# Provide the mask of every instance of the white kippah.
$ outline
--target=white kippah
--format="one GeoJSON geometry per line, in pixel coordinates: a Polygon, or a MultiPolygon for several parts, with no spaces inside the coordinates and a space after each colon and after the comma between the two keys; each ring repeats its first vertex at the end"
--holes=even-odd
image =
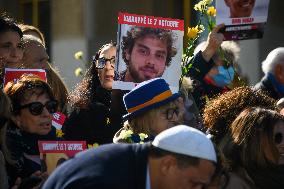
{"type": "Polygon", "coordinates": [[[210,139],[206,137],[206,135],[200,131],[194,128],[187,126],[183,125],[179,125],[166,130],[157,135],[152,143],[152,145],[158,148],[168,151],[176,153],[190,156],[208,160],[215,162],[217,162],[216,153],[213,145],[210,139]]]}

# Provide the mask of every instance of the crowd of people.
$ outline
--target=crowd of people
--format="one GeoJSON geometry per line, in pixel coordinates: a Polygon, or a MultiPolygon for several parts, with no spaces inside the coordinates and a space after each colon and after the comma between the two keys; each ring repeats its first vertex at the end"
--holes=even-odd
{"type": "Polygon", "coordinates": [[[240,78],[237,68],[240,49],[236,42],[224,40],[223,34],[219,32],[225,25],[218,25],[209,34],[206,41],[202,42],[196,47],[192,63],[192,67],[183,79],[178,92],[173,92],[166,80],[161,78],[163,71],[152,71],[159,68],[165,69],[171,62],[171,58],[176,55],[167,31],[156,29],[142,30],[138,27],[129,31],[122,44],[123,56],[128,68],[122,73],[116,73],[115,66],[117,44],[113,42],[106,43],[96,53],[82,80],[73,90],[69,92],[57,69],[49,61],[49,56],[46,51],[44,35],[36,27],[18,23],[11,18],[3,15],[0,20],[0,188],[59,188],[142,188],[146,189],[175,188],[253,188],[284,188],[284,63],[284,47],[278,47],[271,51],[262,63],[263,77],[259,83],[254,86],[240,85],[234,82],[240,78]],[[99,146],[80,153],[65,162],[48,175],[44,170],[40,161],[38,143],[42,140],[55,141],[59,140],[76,141],[86,141],[86,144],[99,146]],[[45,69],[47,82],[35,75],[24,74],[16,81],[10,81],[4,87],[5,68],[16,68],[45,69]],[[127,81],[140,82],[132,90],[120,92],[114,98],[112,87],[115,78],[127,81]],[[62,112],[67,117],[62,127],[63,135],[58,136],[52,121],[55,112],[62,112]],[[143,56],[144,64],[139,64],[139,56],[143,56]],[[116,109],[112,109],[114,104],[118,105],[116,109]]]}

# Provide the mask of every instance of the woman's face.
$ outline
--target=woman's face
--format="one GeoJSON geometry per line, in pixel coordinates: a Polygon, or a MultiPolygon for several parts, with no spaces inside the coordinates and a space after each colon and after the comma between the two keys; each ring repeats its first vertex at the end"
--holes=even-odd
{"type": "Polygon", "coordinates": [[[180,96],[178,99],[174,101],[172,106],[166,106],[168,105],[163,106],[157,114],[154,119],[154,124],[151,124],[150,127],[150,132],[155,135],[156,135],[165,130],[174,126],[176,126],[183,123],[184,108],[183,101],[183,100],[180,96]]]}
{"type": "Polygon", "coordinates": [[[5,31],[7,32],[0,33],[0,68],[6,67],[13,68],[17,68],[21,62],[23,55],[22,45],[20,36],[17,32],[13,31],[5,31]]]}
{"type": "Polygon", "coordinates": [[[38,42],[36,41],[30,41],[25,45],[24,52],[23,61],[22,61],[24,66],[29,68],[44,69],[48,69],[48,63],[49,57],[44,46],[38,42]]]}
{"type": "Polygon", "coordinates": [[[279,164],[284,164],[284,137],[283,139],[284,135],[284,122],[280,121],[274,126],[273,133],[273,135],[274,141],[279,152],[280,156],[279,160],[279,164]]]}
{"type": "MultiPolygon", "coordinates": [[[[100,54],[99,59],[105,58],[103,59],[106,60],[106,64],[105,64],[104,68],[98,70],[99,77],[102,87],[108,90],[111,90],[114,77],[114,64],[116,53],[116,47],[112,46],[105,46],[107,47],[103,48],[100,54]]],[[[97,62],[98,64],[98,61],[97,62]]]]}
{"type": "MultiPolygon", "coordinates": [[[[43,110],[40,115],[33,115],[29,110],[29,108],[25,108],[21,109],[19,115],[15,115],[16,125],[26,132],[41,135],[45,135],[49,133],[51,129],[52,117],[52,115],[44,106],[43,110]]],[[[33,93],[28,100],[25,100],[25,101],[21,103],[21,106],[34,102],[39,102],[43,104],[44,105],[50,100],[49,96],[45,93],[39,96],[38,89],[35,89],[37,93],[33,93]]]]}

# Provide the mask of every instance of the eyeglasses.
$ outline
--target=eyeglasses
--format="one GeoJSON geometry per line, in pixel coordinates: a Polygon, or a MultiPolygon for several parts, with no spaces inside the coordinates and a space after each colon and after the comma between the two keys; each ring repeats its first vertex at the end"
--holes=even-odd
{"type": "Polygon", "coordinates": [[[172,120],[174,116],[175,113],[178,117],[179,113],[179,108],[170,108],[168,109],[167,109],[165,113],[166,117],[168,120],[172,120]]]}
{"type": "Polygon", "coordinates": [[[43,104],[40,102],[34,102],[27,104],[24,105],[19,107],[19,109],[21,109],[28,108],[31,114],[35,116],[37,116],[41,114],[42,114],[44,107],[46,107],[46,108],[50,114],[52,114],[56,112],[58,107],[58,102],[55,100],[51,100],[49,101],[44,104],[43,104]]]}
{"type": "Polygon", "coordinates": [[[112,67],[114,67],[115,63],[115,57],[109,58],[111,59],[108,59],[104,57],[100,58],[97,59],[98,63],[96,67],[98,69],[103,69],[108,61],[109,61],[112,67]]]}
{"type": "Polygon", "coordinates": [[[283,138],[283,137],[282,133],[276,133],[274,136],[274,141],[276,144],[280,144],[282,142],[283,138]]]}

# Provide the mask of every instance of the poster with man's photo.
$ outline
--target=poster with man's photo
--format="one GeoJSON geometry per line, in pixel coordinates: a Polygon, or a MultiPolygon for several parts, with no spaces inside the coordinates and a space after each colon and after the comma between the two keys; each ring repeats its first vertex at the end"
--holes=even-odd
{"type": "Polygon", "coordinates": [[[53,171],[54,169],[67,160],[72,157],[77,153],[87,149],[86,145],[86,141],[39,141],[38,144],[39,149],[40,153],[40,158],[42,170],[40,171],[45,172],[47,172],[49,176],[53,171]]]}
{"type": "Polygon", "coordinates": [[[255,39],[263,37],[264,28],[267,21],[268,10],[269,6],[269,0],[249,0],[245,1],[225,0],[217,0],[216,3],[217,14],[216,15],[216,24],[224,23],[225,25],[223,32],[226,40],[236,40],[255,39]]]}
{"type": "Polygon", "coordinates": [[[117,53],[117,57],[115,69],[116,74],[114,83],[113,84],[113,89],[127,90],[131,90],[139,83],[153,78],[162,77],[168,82],[174,93],[178,91],[179,78],[181,74],[181,66],[184,28],[184,24],[183,20],[174,19],[124,13],[119,13],[118,22],[118,33],[117,40],[118,44],[117,53]]]}

